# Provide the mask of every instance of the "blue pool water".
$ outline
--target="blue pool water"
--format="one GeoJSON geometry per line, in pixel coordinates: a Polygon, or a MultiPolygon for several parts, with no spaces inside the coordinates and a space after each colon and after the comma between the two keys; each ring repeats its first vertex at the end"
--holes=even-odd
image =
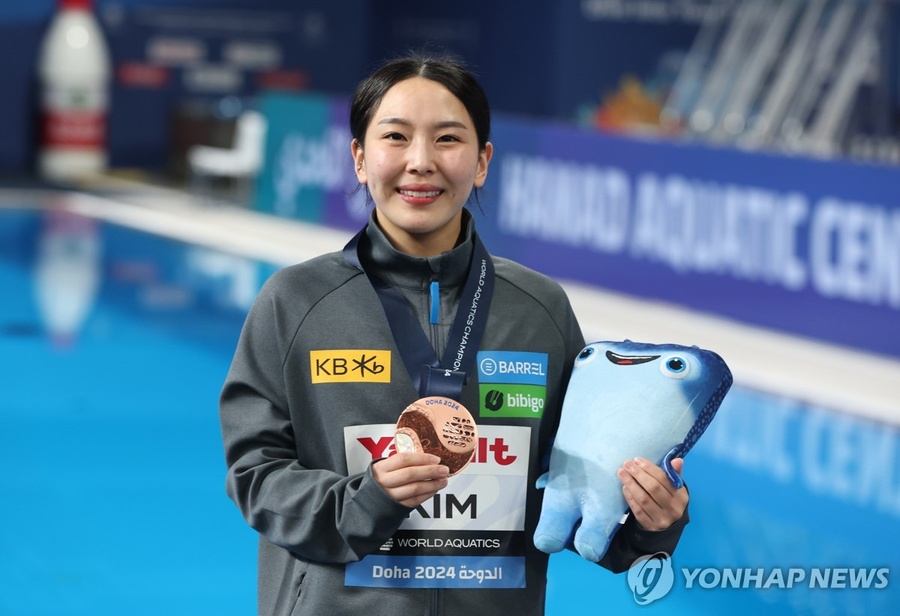
{"type": "MultiPolygon", "coordinates": [[[[73,341],[52,340],[37,304],[36,256],[38,234],[48,226],[44,216],[1,212],[0,277],[5,292],[0,313],[0,381],[4,386],[0,412],[0,491],[4,496],[0,529],[0,613],[9,615],[192,614],[252,614],[255,546],[251,534],[225,496],[216,399],[241,322],[238,311],[199,311],[201,304],[179,293],[172,281],[167,281],[165,252],[182,253],[186,248],[114,227],[94,228],[104,252],[98,294],[73,341]]],[[[76,272],[63,269],[63,278],[76,272]]]]}
{"type": "MultiPolygon", "coordinates": [[[[15,616],[255,614],[255,537],[224,493],[224,467],[217,414],[217,399],[247,307],[257,287],[275,267],[117,227],[54,214],[21,210],[0,210],[0,386],[0,495],[0,614],[15,616]],[[83,311],[58,309],[88,289],[83,311]]],[[[571,553],[552,557],[548,593],[548,614],[759,614],[787,615],[892,614],[900,598],[900,446],[899,427],[869,421],[736,387],[685,464],[692,521],[670,563],[671,590],[648,605],[638,605],[627,575],[614,576],[571,553]]],[[[637,587],[647,598],[663,592],[661,585],[637,587]]]]}

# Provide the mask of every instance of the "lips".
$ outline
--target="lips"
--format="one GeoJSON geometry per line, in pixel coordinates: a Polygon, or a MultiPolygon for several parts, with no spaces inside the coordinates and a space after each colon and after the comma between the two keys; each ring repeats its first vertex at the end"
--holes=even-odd
{"type": "Polygon", "coordinates": [[[397,189],[398,194],[407,202],[414,205],[426,205],[431,203],[437,199],[443,192],[443,190],[432,185],[407,185],[397,189]]]}
{"type": "Polygon", "coordinates": [[[438,190],[428,191],[415,191],[399,189],[400,195],[402,195],[414,198],[431,198],[439,196],[442,192],[438,190]]]}

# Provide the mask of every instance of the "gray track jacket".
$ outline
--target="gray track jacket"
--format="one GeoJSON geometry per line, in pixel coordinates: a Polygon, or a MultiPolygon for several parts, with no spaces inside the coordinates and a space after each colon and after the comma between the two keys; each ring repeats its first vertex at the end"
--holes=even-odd
{"type": "MultiPolygon", "coordinates": [[[[585,343],[567,298],[557,282],[514,263],[495,256],[496,283],[484,338],[461,400],[476,419],[480,439],[472,463],[430,502],[412,510],[390,499],[373,479],[370,463],[391,453],[392,428],[403,408],[418,397],[396,348],[381,305],[366,275],[346,264],[339,251],[277,272],[264,285],[247,318],[221,395],[220,412],[227,465],[227,492],[259,536],[259,614],[267,616],[404,615],[543,615],[548,557],[532,546],[542,495],[534,482],[545,469],[571,364],[585,343]]],[[[472,252],[470,218],[467,239],[453,250],[433,258],[415,258],[395,251],[372,221],[359,250],[365,266],[407,296],[440,357],[453,319],[472,252]],[[440,283],[440,320],[429,323],[430,281],[440,283]]],[[[617,534],[601,565],[618,572],[627,568],[640,554],[674,550],[688,515],[663,533],[643,532],[631,521],[617,534]]]]}

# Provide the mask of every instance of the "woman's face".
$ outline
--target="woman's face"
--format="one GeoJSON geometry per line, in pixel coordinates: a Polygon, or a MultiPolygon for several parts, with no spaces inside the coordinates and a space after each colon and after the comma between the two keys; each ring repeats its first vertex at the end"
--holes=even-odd
{"type": "Polygon", "coordinates": [[[483,151],[479,151],[478,138],[471,118],[463,103],[441,84],[418,76],[397,83],[385,93],[366,130],[363,147],[355,139],[352,148],[359,183],[366,184],[375,204],[377,221],[396,249],[417,256],[431,256],[453,248],[461,230],[461,212],[473,188],[484,185],[493,147],[489,142],[483,151]]]}

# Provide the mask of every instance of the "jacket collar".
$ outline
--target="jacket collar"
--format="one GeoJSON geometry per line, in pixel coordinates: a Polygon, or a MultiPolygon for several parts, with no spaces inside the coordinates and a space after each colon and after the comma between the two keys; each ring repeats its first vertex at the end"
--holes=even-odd
{"type": "Polygon", "coordinates": [[[455,287],[463,284],[469,269],[473,250],[474,223],[471,214],[464,209],[462,223],[464,231],[461,235],[461,241],[451,250],[432,257],[416,257],[401,252],[395,249],[375,221],[374,210],[371,216],[363,239],[360,243],[360,258],[367,271],[393,286],[419,290],[425,290],[432,280],[438,280],[443,288],[455,287]]]}

